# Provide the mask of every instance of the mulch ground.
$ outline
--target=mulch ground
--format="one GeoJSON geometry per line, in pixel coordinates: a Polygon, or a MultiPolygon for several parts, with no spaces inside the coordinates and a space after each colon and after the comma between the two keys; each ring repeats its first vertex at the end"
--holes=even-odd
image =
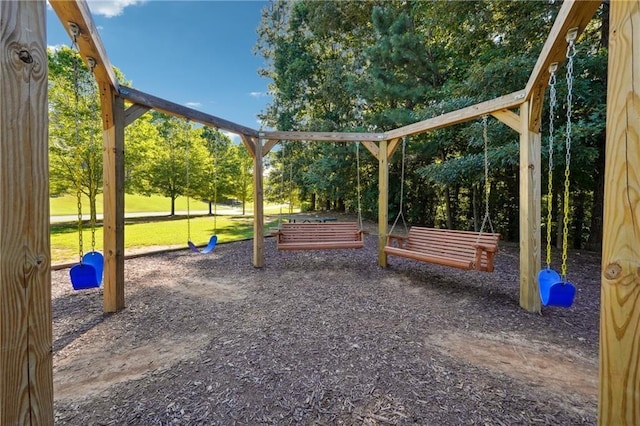
{"type": "Polygon", "coordinates": [[[570,277],[579,289],[572,309],[544,308],[542,315],[530,314],[518,307],[518,245],[503,243],[493,273],[469,272],[392,257],[388,268],[377,267],[377,235],[367,235],[364,250],[277,252],[273,238],[266,239],[266,267],[252,268],[252,241],[220,244],[211,255],[197,255],[186,250],[126,260],[126,310],[110,315],[102,314],[102,290],[72,292],[67,270],[53,271],[53,303],[55,416],[56,424],[199,425],[265,424],[346,425],[457,425],[596,424],[597,405],[600,256],[591,252],[570,253],[570,277]]]}

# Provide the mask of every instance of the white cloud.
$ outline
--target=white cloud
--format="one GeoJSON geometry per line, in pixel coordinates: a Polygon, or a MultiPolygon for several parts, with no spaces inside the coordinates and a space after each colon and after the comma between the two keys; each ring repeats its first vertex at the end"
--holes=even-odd
{"type": "Polygon", "coordinates": [[[202,106],[202,103],[200,102],[187,102],[186,101],[185,106],[192,108],[196,108],[202,106]]]}
{"type": "Polygon", "coordinates": [[[241,139],[239,135],[223,130],[221,130],[221,133],[230,138],[234,144],[238,144],[241,143],[241,139]]]}
{"type": "Polygon", "coordinates": [[[50,50],[55,53],[67,45],[63,44],[57,44],[55,45],[47,45],[47,50],[50,50]]]}
{"type": "Polygon", "coordinates": [[[147,0],[88,0],[87,2],[92,12],[97,15],[102,15],[108,18],[114,17],[122,14],[126,7],[144,3],[147,0]]]}
{"type": "Polygon", "coordinates": [[[266,96],[266,93],[262,92],[251,92],[248,94],[252,97],[258,98],[261,97],[266,96]]]}

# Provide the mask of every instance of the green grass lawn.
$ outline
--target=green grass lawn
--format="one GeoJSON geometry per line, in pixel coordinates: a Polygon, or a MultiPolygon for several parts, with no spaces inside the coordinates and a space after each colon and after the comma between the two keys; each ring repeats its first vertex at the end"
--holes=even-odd
{"type": "MultiPolygon", "coordinates": [[[[130,194],[125,194],[125,212],[163,212],[170,213],[171,203],[169,198],[155,195],[149,197],[140,195],[130,194]]],[[[77,214],[77,200],[75,195],[67,195],[63,196],[50,198],[50,215],[57,216],[73,215],[77,214]]],[[[208,204],[190,198],[189,207],[191,211],[208,211],[208,204]]],[[[187,211],[187,197],[178,197],[176,200],[176,212],[187,211]]],[[[265,214],[277,214],[280,210],[280,206],[267,204],[265,207],[265,214]]],[[[103,199],[101,194],[96,197],[97,212],[103,212],[103,199]]],[[[89,206],[87,197],[83,197],[82,204],[83,213],[89,214],[89,206]]],[[[252,214],[253,210],[253,202],[246,204],[246,214],[252,214]]],[[[228,205],[218,204],[218,210],[223,211],[230,208],[228,205]]],[[[284,214],[288,213],[288,207],[286,206],[282,208],[284,214]]]]}
{"type": "MultiPolygon", "coordinates": [[[[172,219],[152,219],[129,221],[125,224],[125,248],[151,247],[155,246],[164,247],[182,246],[187,247],[188,233],[188,223],[186,218],[172,219]]],[[[191,231],[191,240],[197,245],[202,245],[207,243],[212,235],[218,235],[218,242],[228,242],[253,237],[253,216],[216,216],[216,223],[217,232],[214,232],[214,219],[210,217],[198,217],[190,219],[191,231]]],[[[64,224],[54,224],[51,228],[51,255],[53,264],[77,261],[79,255],[77,225],[68,223],[64,224]]],[[[91,251],[91,233],[89,228],[85,226],[83,230],[83,244],[85,252],[91,251]]],[[[103,236],[102,227],[98,226],[95,233],[96,241],[96,250],[102,251],[103,243],[103,236]]],[[[265,223],[265,232],[268,232],[270,226],[276,226],[277,220],[265,223]]]]}

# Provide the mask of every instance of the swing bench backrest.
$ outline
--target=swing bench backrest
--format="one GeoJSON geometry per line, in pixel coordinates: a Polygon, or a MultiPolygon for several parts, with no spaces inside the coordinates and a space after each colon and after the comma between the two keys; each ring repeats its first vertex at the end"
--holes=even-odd
{"type": "Polygon", "coordinates": [[[276,234],[278,250],[309,250],[332,249],[361,248],[364,246],[363,231],[359,229],[357,222],[334,222],[332,223],[284,223],[276,234]]]}
{"type": "Polygon", "coordinates": [[[406,237],[390,234],[384,251],[388,254],[436,264],[470,270],[476,270],[490,272],[494,270],[493,258],[498,249],[497,244],[501,234],[482,232],[464,231],[419,227],[413,226],[406,237]]]}

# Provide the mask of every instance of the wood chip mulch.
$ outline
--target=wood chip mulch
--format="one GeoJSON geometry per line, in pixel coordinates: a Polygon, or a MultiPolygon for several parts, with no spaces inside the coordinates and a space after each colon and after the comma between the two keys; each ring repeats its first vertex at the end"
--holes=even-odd
{"type": "Polygon", "coordinates": [[[53,299],[55,422],[61,425],[253,425],[263,424],[302,425],[572,425],[596,423],[598,374],[599,281],[600,259],[596,253],[574,252],[570,255],[570,277],[579,289],[572,309],[544,308],[542,316],[519,309],[518,245],[503,242],[494,273],[467,272],[390,256],[388,269],[377,267],[377,235],[368,234],[364,250],[277,252],[273,238],[266,239],[266,267],[252,268],[252,241],[220,244],[211,255],[198,255],[185,250],[126,260],[126,309],[114,315],[102,314],[102,290],[72,292],[67,270],[53,271],[53,299]]]}

